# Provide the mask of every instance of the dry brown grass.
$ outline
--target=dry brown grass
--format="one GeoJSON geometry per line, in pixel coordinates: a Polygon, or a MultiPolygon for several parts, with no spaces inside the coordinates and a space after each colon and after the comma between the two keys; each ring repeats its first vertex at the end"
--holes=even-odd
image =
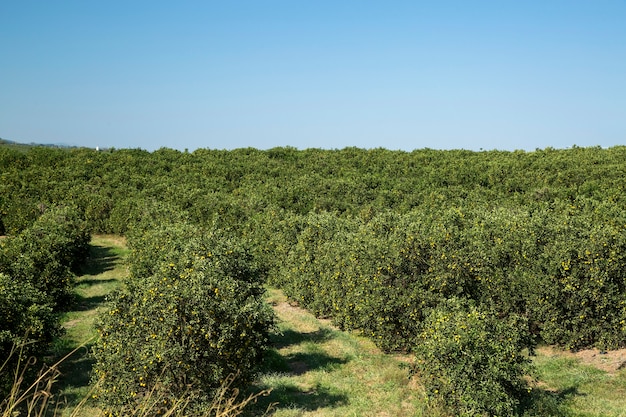
{"type": "MultiPolygon", "coordinates": [[[[29,370],[38,363],[33,359],[18,362],[18,366],[13,370],[6,368],[10,358],[21,353],[23,346],[15,346],[10,355],[0,368],[0,372],[12,372],[14,376],[14,381],[8,396],[0,404],[0,417],[40,417],[49,416],[58,417],[66,415],[71,417],[86,416],[104,416],[106,413],[88,403],[95,386],[89,392],[76,406],[72,406],[70,410],[64,408],[65,403],[54,394],[54,386],[60,374],[59,366],[76,352],[69,353],[51,366],[44,366],[32,382],[26,382],[26,376],[29,370]]],[[[231,387],[236,376],[232,375],[224,381],[222,385],[217,391],[213,401],[202,411],[188,411],[189,397],[182,397],[164,408],[157,392],[152,392],[143,398],[141,402],[123,411],[124,415],[139,417],[163,416],[180,417],[233,417],[240,416],[249,405],[256,402],[259,398],[269,395],[271,390],[265,390],[242,397],[238,389],[231,387]]],[[[263,415],[269,413],[274,404],[269,404],[263,415]]]]}
{"type": "MultiPolygon", "coordinates": [[[[60,375],[59,366],[83,346],[78,347],[50,366],[44,365],[32,382],[27,380],[28,373],[38,363],[33,357],[25,360],[18,360],[14,370],[6,368],[13,357],[22,358],[25,343],[13,347],[8,357],[0,367],[0,374],[9,373],[13,375],[13,384],[6,398],[0,404],[0,417],[7,417],[24,416],[29,417],[50,415],[51,411],[54,416],[59,415],[60,411],[54,400],[53,387],[60,375]]],[[[80,403],[78,408],[86,402],[86,398],[80,403]]]]}
{"type": "Polygon", "coordinates": [[[121,248],[126,248],[126,238],[122,236],[109,234],[97,234],[92,236],[92,242],[105,246],[109,246],[121,248]]]}
{"type": "Polygon", "coordinates": [[[622,349],[609,351],[602,351],[598,349],[587,349],[574,352],[568,350],[564,350],[546,346],[537,349],[538,353],[547,356],[570,358],[579,361],[581,364],[590,366],[608,373],[609,374],[614,374],[626,367],[626,349],[622,349]]]}

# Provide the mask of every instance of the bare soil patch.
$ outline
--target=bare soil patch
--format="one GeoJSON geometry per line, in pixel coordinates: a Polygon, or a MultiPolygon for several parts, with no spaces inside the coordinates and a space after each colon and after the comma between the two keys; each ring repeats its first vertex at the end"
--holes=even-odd
{"type": "Polygon", "coordinates": [[[306,311],[295,305],[283,300],[272,300],[272,304],[275,310],[279,314],[288,314],[286,315],[295,314],[300,314],[306,311]]]}

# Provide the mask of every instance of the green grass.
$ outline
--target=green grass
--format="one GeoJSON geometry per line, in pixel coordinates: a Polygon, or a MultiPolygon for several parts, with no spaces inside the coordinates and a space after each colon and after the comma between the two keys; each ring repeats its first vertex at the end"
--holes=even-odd
{"type": "MultiPolygon", "coordinates": [[[[70,311],[66,312],[63,319],[65,331],[65,335],[56,342],[53,348],[55,356],[61,357],[78,347],[84,346],[61,365],[60,370],[62,374],[56,386],[58,397],[63,399],[65,403],[63,415],[69,415],[82,399],[90,396],[90,389],[89,384],[93,362],[90,352],[93,342],[98,335],[94,327],[94,322],[100,311],[104,307],[106,296],[119,286],[127,273],[124,261],[128,251],[122,238],[114,236],[99,235],[92,238],[89,258],[82,270],[82,274],[77,278],[75,289],[76,302],[70,311]]],[[[82,407],[82,415],[90,415],[94,410],[88,407],[82,407]]]]}
{"type": "Polygon", "coordinates": [[[540,349],[534,360],[540,382],[540,387],[562,401],[568,411],[568,415],[584,417],[626,417],[626,369],[620,369],[609,372],[587,364],[570,353],[540,349]]]}
{"type": "MultiPolygon", "coordinates": [[[[404,365],[412,359],[407,355],[391,355],[380,352],[371,341],[358,335],[337,330],[326,321],[317,319],[306,311],[289,305],[284,295],[279,290],[269,289],[268,302],[273,305],[279,318],[280,333],[274,336],[272,350],[255,388],[271,388],[271,395],[262,399],[252,414],[274,403],[274,417],[315,416],[438,416],[443,414],[426,407],[424,396],[418,381],[409,379],[404,365]]],[[[538,384],[534,391],[534,405],[527,409],[527,416],[594,417],[626,417],[626,369],[616,369],[608,372],[598,368],[602,355],[597,357],[594,366],[585,363],[572,353],[541,349],[533,359],[537,370],[538,384]]]]}
{"type": "Polygon", "coordinates": [[[273,337],[273,348],[265,365],[265,370],[257,382],[255,389],[272,389],[271,394],[261,400],[253,412],[263,410],[270,404],[274,404],[274,417],[314,416],[423,416],[423,399],[419,387],[409,378],[408,371],[403,365],[408,358],[384,354],[369,340],[358,335],[339,331],[325,321],[317,319],[306,311],[290,306],[280,290],[270,289],[268,293],[268,302],[274,306],[278,316],[280,333],[273,337]]]}

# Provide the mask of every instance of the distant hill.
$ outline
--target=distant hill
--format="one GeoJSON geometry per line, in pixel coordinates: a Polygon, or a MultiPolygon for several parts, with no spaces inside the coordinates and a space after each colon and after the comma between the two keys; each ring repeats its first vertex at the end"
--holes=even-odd
{"type": "Polygon", "coordinates": [[[5,147],[24,152],[27,152],[30,148],[37,147],[44,147],[60,149],[67,149],[78,148],[77,146],[73,146],[62,144],[44,144],[36,143],[32,142],[27,144],[17,142],[10,140],[0,138],[0,147],[5,147]]]}

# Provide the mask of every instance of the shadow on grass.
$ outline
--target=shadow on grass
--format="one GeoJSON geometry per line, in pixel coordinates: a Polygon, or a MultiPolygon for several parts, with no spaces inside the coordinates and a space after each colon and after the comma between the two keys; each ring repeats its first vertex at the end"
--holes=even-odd
{"type": "Polygon", "coordinates": [[[326,328],[320,328],[319,330],[312,332],[298,332],[290,329],[278,334],[273,335],[271,342],[278,349],[287,347],[305,342],[319,343],[327,341],[333,338],[333,331],[326,328]]]}
{"type": "MultiPolygon", "coordinates": [[[[53,393],[62,405],[76,406],[87,396],[87,392],[84,388],[89,386],[91,377],[92,370],[95,360],[91,353],[93,343],[84,345],[62,362],[59,366],[60,375],[53,387],[53,393]]],[[[76,348],[73,346],[58,344],[54,349],[54,355],[59,358],[63,357],[71,353],[76,348]]]]}
{"type": "Polygon", "coordinates": [[[291,375],[301,375],[309,371],[314,370],[332,371],[332,370],[348,362],[346,360],[332,357],[322,353],[296,353],[285,356],[285,359],[289,367],[291,375]]]}
{"type": "Polygon", "coordinates": [[[83,275],[98,275],[114,269],[120,258],[113,248],[95,245],[90,245],[90,251],[89,256],[85,264],[81,267],[79,272],[83,275]]]}
{"type": "MultiPolygon", "coordinates": [[[[119,281],[117,278],[110,278],[98,279],[97,276],[109,271],[114,270],[120,260],[120,256],[116,252],[114,248],[95,245],[91,245],[89,257],[86,262],[81,268],[80,273],[84,276],[77,279],[75,283],[76,287],[82,289],[97,285],[111,285],[119,281]]],[[[75,294],[70,311],[74,311],[78,312],[91,310],[96,308],[104,303],[106,297],[102,295],[98,295],[87,297],[75,294]]]]}
{"type": "Polygon", "coordinates": [[[265,389],[271,389],[270,395],[259,398],[256,404],[250,406],[244,415],[249,416],[262,415],[271,406],[272,410],[290,409],[304,411],[313,411],[326,408],[333,408],[347,404],[349,400],[348,396],[336,389],[317,383],[311,388],[303,388],[302,384],[293,378],[300,376],[312,371],[318,371],[331,372],[345,364],[348,360],[331,356],[327,354],[316,345],[333,339],[334,335],[332,329],[322,328],[313,332],[299,332],[291,329],[272,336],[272,343],[274,348],[267,352],[262,369],[263,381],[251,387],[250,392],[258,392],[265,389]],[[292,347],[306,343],[302,351],[283,354],[279,350],[287,347],[292,347]]]}
{"type": "Polygon", "coordinates": [[[98,285],[106,284],[119,282],[119,278],[97,279],[81,279],[75,283],[79,287],[98,285]]]}
{"type": "MultiPolygon", "coordinates": [[[[60,394],[59,400],[69,406],[76,406],[88,393],[92,370],[95,360],[91,353],[93,345],[93,341],[79,348],[59,365],[60,375],[55,384],[53,390],[55,394],[60,394]]],[[[98,285],[104,285],[101,292],[110,293],[118,279],[114,278],[96,279],[103,273],[114,270],[121,259],[114,248],[95,245],[91,245],[89,257],[86,262],[80,269],[80,273],[84,278],[78,278],[75,283],[77,288],[85,289],[98,285]]],[[[84,312],[94,310],[104,304],[107,295],[101,293],[96,295],[84,296],[75,292],[69,311],[74,312],[84,312]]],[[[59,359],[69,354],[77,348],[76,343],[69,338],[61,338],[56,340],[51,350],[52,357],[59,359]]],[[[79,316],[76,320],[80,321],[83,316],[79,316]]]]}
{"type": "MultiPolygon", "coordinates": [[[[305,390],[292,383],[284,382],[273,387],[269,395],[259,398],[256,403],[249,406],[244,413],[244,416],[255,416],[262,415],[268,408],[275,412],[281,409],[290,409],[304,411],[313,411],[325,408],[334,408],[348,403],[348,397],[344,394],[335,392],[331,389],[318,384],[311,389],[305,390]]],[[[259,392],[264,387],[259,387],[259,392]]]]}
{"type": "Polygon", "coordinates": [[[101,295],[89,297],[83,297],[79,295],[74,296],[73,304],[71,310],[75,312],[88,311],[92,310],[103,304],[105,302],[107,295],[101,295]]]}
{"type": "Polygon", "coordinates": [[[541,388],[534,389],[531,395],[526,398],[520,405],[521,411],[520,415],[529,416],[541,416],[564,417],[570,417],[575,415],[570,407],[571,402],[575,397],[587,395],[580,392],[576,386],[572,386],[558,391],[548,390],[541,388]]]}

